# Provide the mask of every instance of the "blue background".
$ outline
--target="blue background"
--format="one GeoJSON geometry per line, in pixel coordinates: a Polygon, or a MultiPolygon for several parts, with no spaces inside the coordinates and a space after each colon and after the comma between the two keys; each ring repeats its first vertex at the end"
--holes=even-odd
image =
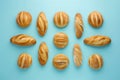
{"type": "Polygon", "coordinates": [[[118,0],[65,0],[15,0],[0,0],[0,80],[120,80],[120,48],[120,26],[119,28],[120,20],[120,1],[118,0]],[[94,47],[88,46],[83,43],[83,39],[92,35],[97,35],[95,34],[100,34],[108,36],[110,36],[113,42],[109,45],[104,47],[94,47]],[[37,39],[37,44],[33,46],[29,47],[22,47],[11,44],[9,40],[11,37],[21,33],[27,34],[32,36],[37,39]],[[40,12],[43,11],[46,13],[47,18],[49,22],[48,30],[45,36],[44,37],[40,37],[37,32],[36,25],[36,20],[38,16],[39,12],[40,12]],[[64,11],[69,14],[70,20],[69,24],[66,28],[60,29],[54,26],[53,20],[54,14],[58,11],[64,11]],[[59,53],[63,53],[69,57],[70,63],[68,67],[65,70],[61,71],[58,70],[53,67],[52,62],[53,57],[59,53]],[[101,12],[104,18],[104,23],[102,27],[98,29],[95,29],[90,26],[87,21],[88,16],[90,12],[94,11],[95,10],[101,12]],[[31,25],[27,28],[23,29],[19,27],[16,23],[16,17],[19,12],[24,10],[31,13],[33,19],[31,25]],[[42,41],[46,42],[49,48],[49,58],[47,63],[45,66],[41,66],[38,61],[38,56],[37,54],[39,45],[42,41]],[[88,57],[94,53],[98,53],[102,56],[104,60],[104,64],[102,69],[96,71],[88,67],[88,57]],[[53,41],[53,36],[58,32],[65,32],[69,37],[69,43],[67,47],[63,49],[59,49],[54,46],[53,41]],[[82,14],[84,22],[84,31],[83,35],[81,39],[77,39],[75,35],[74,26],[74,17],[77,12],[79,12],[82,14]],[[22,52],[26,52],[30,54],[31,55],[33,59],[33,63],[31,67],[25,70],[21,69],[17,66],[17,61],[18,57],[22,52]],[[83,54],[83,61],[82,66],[78,68],[74,65],[73,60],[72,54],[73,46],[76,43],[80,44],[83,54]]]}

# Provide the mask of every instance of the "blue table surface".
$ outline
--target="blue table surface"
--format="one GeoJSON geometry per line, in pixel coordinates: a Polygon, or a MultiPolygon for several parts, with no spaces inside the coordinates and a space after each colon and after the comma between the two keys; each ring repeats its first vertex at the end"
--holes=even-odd
{"type": "Polygon", "coordinates": [[[0,80],[120,80],[120,28],[120,1],[118,0],[65,0],[15,0],[0,0],[0,53],[0,80]],[[103,47],[94,47],[88,46],[83,43],[84,38],[88,37],[92,35],[96,35],[97,34],[105,35],[111,37],[112,41],[110,45],[103,47]],[[10,43],[10,38],[15,35],[19,34],[21,33],[30,35],[36,38],[37,42],[38,43],[33,46],[27,47],[22,47],[14,45],[10,43]],[[38,15],[41,11],[45,12],[49,23],[48,30],[45,36],[41,38],[38,34],[36,27],[36,20],[38,16],[38,15]],[[59,11],[64,11],[69,14],[70,20],[69,24],[66,28],[60,29],[54,26],[53,20],[54,14],[59,11]],[[52,62],[53,57],[58,53],[62,53],[68,56],[70,63],[68,67],[65,70],[61,71],[58,70],[53,67],[52,62]],[[102,27],[98,29],[92,28],[88,23],[87,19],[90,12],[94,11],[95,10],[101,12],[104,18],[104,23],[102,27]],[[18,26],[16,22],[16,17],[19,12],[24,10],[30,12],[32,16],[32,21],[31,25],[27,28],[23,29],[18,26]],[[38,54],[37,56],[39,44],[44,41],[45,42],[46,42],[49,48],[49,58],[47,63],[45,66],[41,66],[38,61],[38,54]],[[77,39],[75,35],[74,26],[74,17],[76,13],[78,13],[79,11],[82,14],[84,22],[84,31],[83,35],[81,39],[77,39]],[[63,49],[59,49],[54,46],[53,41],[53,36],[58,32],[63,32],[67,34],[69,38],[69,43],[67,47],[63,49]],[[19,55],[24,52],[26,52],[31,55],[33,59],[33,63],[31,67],[25,70],[21,69],[17,66],[17,60],[19,55]],[[88,65],[88,59],[93,53],[97,53],[101,55],[104,60],[104,64],[101,70],[95,70],[91,69],[88,65]],[[81,44],[80,45],[82,50],[83,56],[83,61],[82,65],[78,69],[75,65],[74,66],[72,53],[73,47],[75,43],[81,44]]]}

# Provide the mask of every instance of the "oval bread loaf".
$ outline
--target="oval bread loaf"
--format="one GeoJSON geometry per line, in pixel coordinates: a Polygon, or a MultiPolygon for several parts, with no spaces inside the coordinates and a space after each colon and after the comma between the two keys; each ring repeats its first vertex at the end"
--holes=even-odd
{"type": "Polygon", "coordinates": [[[54,67],[61,70],[65,69],[68,65],[69,64],[69,60],[68,57],[63,54],[60,54],[56,55],[53,59],[53,63],[54,67]]]}
{"type": "Polygon", "coordinates": [[[69,17],[67,13],[63,12],[57,12],[54,17],[54,23],[57,27],[62,28],[68,25],[69,21],[69,17]]]}
{"type": "Polygon", "coordinates": [[[47,31],[48,27],[48,22],[46,16],[44,12],[41,12],[38,17],[37,22],[37,28],[39,35],[44,36],[47,31]]]}
{"type": "Polygon", "coordinates": [[[25,53],[23,53],[19,56],[18,61],[17,63],[20,68],[27,68],[31,66],[32,62],[32,58],[29,54],[25,53]]]}
{"type": "Polygon", "coordinates": [[[28,27],[30,24],[32,20],[32,17],[30,13],[25,11],[21,11],[17,16],[16,21],[19,26],[23,28],[28,27]]]}
{"type": "Polygon", "coordinates": [[[68,41],[68,36],[64,33],[62,32],[58,32],[60,33],[55,34],[53,41],[56,47],[61,48],[65,48],[67,46],[69,39],[68,41]]]}
{"type": "Polygon", "coordinates": [[[102,26],[103,22],[103,18],[100,12],[96,11],[94,11],[90,13],[88,17],[88,20],[89,24],[95,28],[97,28],[101,26],[102,26]]]}
{"type": "Polygon", "coordinates": [[[14,36],[10,39],[11,43],[22,46],[30,46],[36,44],[36,40],[32,37],[28,35],[24,34],[20,34],[15,36],[14,36]]]}
{"type": "Polygon", "coordinates": [[[47,63],[48,57],[48,48],[45,42],[42,42],[39,47],[38,54],[38,59],[41,65],[45,65],[47,63]]]}
{"type": "Polygon", "coordinates": [[[79,45],[77,44],[75,44],[74,47],[73,52],[73,56],[74,62],[76,66],[80,66],[82,63],[82,53],[79,45]]]}
{"type": "Polygon", "coordinates": [[[96,69],[96,70],[101,68],[103,65],[103,60],[101,56],[97,54],[92,54],[94,55],[90,56],[88,63],[91,68],[96,69]]]}
{"type": "Polygon", "coordinates": [[[101,35],[94,35],[96,36],[92,36],[88,38],[86,38],[84,39],[84,43],[88,45],[95,46],[104,46],[110,43],[111,43],[111,39],[109,37],[101,35]]]}
{"type": "Polygon", "coordinates": [[[79,38],[82,36],[84,30],[83,27],[83,22],[82,17],[80,13],[77,13],[75,17],[75,27],[76,37],[79,38]]]}

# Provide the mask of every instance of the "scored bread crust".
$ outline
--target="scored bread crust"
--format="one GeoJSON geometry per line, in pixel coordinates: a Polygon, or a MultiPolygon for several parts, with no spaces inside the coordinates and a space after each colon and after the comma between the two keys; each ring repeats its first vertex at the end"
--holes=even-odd
{"type": "Polygon", "coordinates": [[[57,27],[62,28],[68,25],[69,21],[69,17],[67,13],[63,12],[57,12],[54,17],[54,23],[57,27]]]}
{"type": "Polygon", "coordinates": [[[73,53],[73,57],[75,65],[79,67],[82,63],[82,53],[79,45],[77,44],[74,45],[73,53]]]}
{"type": "Polygon", "coordinates": [[[111,43],[111,39],[109,37],[101,35],[94,35],[96,36],[92,36],[88,38],[86,38],[84,39],[84,43],[88,45],[95,46],[104,46],[111,43]]]}
{"type": "Polygon", "coordinates": [[[30,13],[25,11],[20,12],[17,16],[16,21],[19,26],[24,28],[29,26],[32,20],[32,17],[30,13]]]}
{"type": "Polygon", "coordinates": [[[63,54],[60,54],[56,55],[53,59],[53,63],[54,67],[60,70],[62,70],[66,68],[68,66],[69,62],[69,61],[68,57],[63,54]]]}
{"type": "Polygon", "coordinates": [[[90,13],[88,17],[88,21],[90,25],[96,28],[100,27],[101,25],[102,27],[103,22],[103,18],[100,12],[96,11],[94,11],[90,13]]]}
{"type": "Polygon", "coordinates": [[[10,39],[11,43],[22,46],[30,46],[36,44],[36,40],[32,37],[28,35],[24,34],[20,34],[15,36],[14,36],[10,39]]]}
{"type": "Polygon", "coordinates": [[[37,22],[37,28],[39,35],[44,36],[47,31],[48,27],[48,21],[44,12],[41,12],[38,17],[37,22]]]}
{"type": "Polygon", "coordinates": [[[80,13],[77,13],[75,16],[75,27],[76,37],[79,38],[82,36],[84,30],[83,27],[83,22],[82,17],[80,13]]]}
{"type": "Polygon", "coordinates": [[[39,47],[38,54],[38,58],[39,62],[41,65],[45,65],[47,63],[48,57],[48,48],[45,42],[42,42],[39,47]]]}
{"type": "Polygon", "coordinates": [[[18,61],[17,63],[20,68],[27,68],[31,66],[32,62],[32,58],[29,54],[25,53],[23,53],[19,56],[18,61]]]}
{"type": "Polygon", "coordinates": [[[94,55],[90,56],[88,63],[91,68],[96,69],[100,69],[103,65],[103,60],[101,56],[97,54],[92,54],[94,55]]]}
{"type": "Polygon", "coordinates": [[[64,33],[62,32],[58,32],[60,33],[55,34],[53,41],[56,47],[61,48],[63,48],[67,46],[69,39],[68,41],[68,36],[64,33]]]}

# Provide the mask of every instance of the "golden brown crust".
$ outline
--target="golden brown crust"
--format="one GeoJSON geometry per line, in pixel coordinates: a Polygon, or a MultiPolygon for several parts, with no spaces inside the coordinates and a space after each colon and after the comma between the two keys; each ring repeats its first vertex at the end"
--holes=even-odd
{"type": "Polygon", "coordinates": [[[90,25],[96,28],[100,27],[101,25],[102,27],[103,22],[103,18],[100,12],[96,11],[94,11],[90,13],[88,17],[88,21],[90,25]]]}
{"type": "Polygon", "coordinates": [[[23,11],[21,12],[17,15],[16,21],[19,26],[24,28],[29,26],[32,20],[32,17],[30,13],[28,12],[23,11]]]}
{"type": "Polygon", "coordinates": [[[47,63],[48,57],[48,48],[45,42],[42,42],[39,47],[38,54],[38,58],[39,62],[41,65],[45,65],[47,63]]]}
{"type": "Polygon", "coordinates": [[[69,17],[67,13],[63,12],[57,12],[54,17],[54,23],[57,27],[62,28],[68,25],[69,21],[69,17]]]}
{"type": "Polygon", "coordinates": [[[29,54],[25,53],[23,53],[19,56],[18,61],[17,63],[20,68],[27,68],[31,66],[32,62],[32,58],[29,54]]]}
{"type": "Polygon", "coordinates": [[[100,69],[103,65],[103,60],[101,56],[97,54],[92,54],[94,55],[90,56],[88,63],[91,68],[96,69],[100,69]]]}
{"type": "Polygon", "coordinates": [[[37,22],[37,28],[39,35],[44,36],[48,28],[48,22],[46,16],[44,12],[41,12],[38,17],[37,22]]]}
{"type": "Polygon", "coordinates": [[[76,66],[80,66],[82,63],[82,53],[79,45],[77,44],[75,44],[74,47],[73,51],[73,55],[74,59],[73,57],[74,61],[74,62],[76,66]]]}
{"type": "Polygon", "coordinates": [[[84,30],[83,29],[83,22],[82,17],[80,13],[77,13],[75,17],[75,27],[76,37],[79,38],[81,37],[84,30]]]}
{"type": "Polygon", "coordinates": [[[68,65],[69,64],[69,60],[68,57],[63,54],[60,54],[56,55],[53,59],[53,63],[54,67],[61,70],[65,69],[68,65]]]}
{"type": "Polygon", "coordinates": [[[55,46],[59,48],[63,48],[67,46],[68,42],[68,36],[64,33],[60,32],[56,34],[55,34],[53,42],[54,42],[55,46]]]}
{"type": "Polygon", "coordinates": [[[88,45],[95,46],[104,46],[110,43],[111,43],[111,39],[109,37],[100,35],[94,35],[96,36],[92,36],[88,38],[86,38],[84,39],[84,43],[88,45]]]}
{"type": "Polygon", "coordinates": [[[14,36],[10,39],[11,43],[22,46],[30,46],[36,44],[36,40],[32,37],[28,35],[24,34],[20,34],[15,36],[14,36]]]}

